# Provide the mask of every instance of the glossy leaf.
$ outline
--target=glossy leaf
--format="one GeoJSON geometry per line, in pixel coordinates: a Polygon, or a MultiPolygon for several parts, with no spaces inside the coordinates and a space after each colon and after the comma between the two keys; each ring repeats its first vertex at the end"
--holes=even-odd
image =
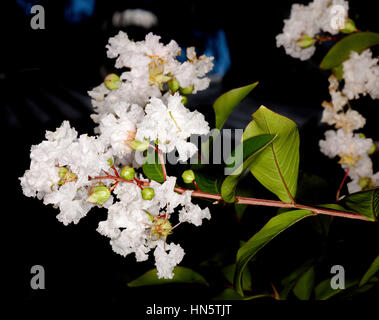
{"type": "Polygon", "coordinates": [[[163,183],[164,181],[164,177],[163,172],[160,161],[159,160],[158,154],[156,151],[149,149],[147,155],[145,162],[142,167],[145,176],[151,180],[158,181],[156,182],[163,183]]]}
{"type": "Polygon", "coordinates": [[[379,44],[379,33],[367,32],[358,32],[350,35],[337,42],[329,51],[323,59],[320,65],[320,68],[325,70],[340,66],[339,65],[343,62],[349,58],[351,51],[356,51],[360,53],[367,48],[379,44]]]}
{"type": "MultiPolygon", "coordinates": [[[[232,264],[222,269],[222,272],[226,279],[230,284],[233,284],[233,280],[236,268],[236,264],[232,264]]],[[[242,284],[243,290],[251,290],[251,286],[252,282],[251,274],[248,268],[246,268],[243,273],[242,280],[242,284]]]]}
{"type": "Polygon", "coordinates": [[[255,83],[242,87],[231,90],[223,94],[217,98],[213,106],[215,112],[215,116],[216,120],[215,126],[217,129],[221,129],[229,116],[234,109],[258,84],[256,81],[255,83]]]}
{"type": "Polygon", "coordinates": [[[253,115],[253,121],[251,121],[244,131],[243,141],[262,134],[270,134],[277,135],[277,138],[266,148],[254,158],[250,167],[250,171],[261,184],[269,190],[278,196],[280,200],[288,203],[292,202],[296,195],[299,163],[299,134],[296,124],[291,120],[274,112],[263,106],[261,106],[253,115]]]}
{"type": "Polygon", "coordinates": [[[230,173],[225,179],[222,185],[221,190],[221,194],[224,200],[231,203],[235,201],[235,196],[236,188],[241,176],[246,169],[250,167],[253,161],[255,156],[269,145],[274,140],[276,136],[274,135],[264,134],[266,135],[261,135],[255,136],[249,139],[245,140],[240,144],[237,147],[232,153],[226,163],[230,163],[232,158],[233,158],[237,155],[241,155],[243,157],[240,159],[236,159],[233,168],[230,173]]]}
{"type": "Polygon", "coordinates": [[[280,298],[283,300],[287,299],[288,295],[295,285],[300,276],[302,276],[310,267],[314,261],[313,260],[309,260],[296,269],[287,276],[281,281],[281,283],[283,287],[282,291],[280,293],[280,298]]]}
{"type": "Polygon", "coordinates": [[[196,283],[209,286],[204,277],[199,274],[191,269],[184,267],[178,266],[175,267],[173,272],[175,276],[171,279],[159,279],[157,275],[157,269],[153,269],[148,271],[144,274],[136,279],[128,283],[128,287],[134,287],[147,286],[167,284],[176,283],[196,283]]]}
{"type": "Polygon", "coordinates": [[[359,284],[360,287],[366,284],[375,274],[379,272],[379,254],[374,260],[360,281],[359,284]]]}
{"type": "Polygon", "coordinates": [[[326,279],[322,281],[315,287],[315,299],[318,300],[327,300],[342,292],[347,289],[353,287],[358,284],[358,280],[348,281],[345,282],[345,289],[333,289],[331,286],[331,279],[326,279]]]}
{"type": "Polygon", "coordinates": [[[373,189],[354,193],[342,199],[339,203],[346,210],[363,215],[373,221],[379,216],[379,188],[375,188],[373,189]]]}
{"type": "Polygon", "coordinates": [[[315,276],[314,267],[312,266],[301,275],[298,279],[293,289],[293,291],[297,298],[301,300],[309,300],[310,297],[312,293],[314,286],[315,276]]]}
{"type": "Polygon", "coordinates": [[[297,222],[307,217],[315,215],[311,212],[306,210],[292,210],[280,214],[270,219],[265,226],[244,244],[239,250],[237,254],[236,265],[236,270],[234,278],[234,287],[239,294],[243,295],[243,290],[242,275],[249,261],[269,242],[286,229],[297,222]]]}

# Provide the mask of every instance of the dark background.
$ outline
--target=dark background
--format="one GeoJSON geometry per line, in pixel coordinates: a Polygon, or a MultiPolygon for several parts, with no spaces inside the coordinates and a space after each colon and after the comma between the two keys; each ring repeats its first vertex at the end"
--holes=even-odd
{"type": "MultiPolygon", "coordinates": [[[[191,267],[203,274],[213,286],[207,289],[197,286],[131,289],[125,284],[153,267],[152,261],[137,264],[133,256],[124,258],[112,252],[108,239],[95,232],[98,222],[106,218],[105,210],[93,210],[77,225],[64,226],[55,219],[56,210],[35,199],[23,197],[18,179],[29,166],[30,145],[41,143],[46,130],[54,130],[66,118],[79,132],[92,134],[91,107],[86,92],[101,83],[105,74],[113,71],[113,61],[106,58],[105,46],[109,37],[119,32],[110,23],[113,12],[130,8],[146,8],[158,15],[159,25],[151,30],[161,36],[164,43],[174,38],[181,46],[195,45],[201,51],[204,47],[204,39],[200,34],[211,34],[222,28],[225,32],[230,52],[231,67],[221,82],[213,83],[210,89],[190,99],[190,105],[198,108],[212,124],[213,114],[211,104],[220,93],[260,80],[260,84],[236,110],[226,124],[231,128],[244,128],[250,120],[250,115],[262,104],[294,119],[299,124],[301,135],[301,173],[319,175],[325,182],[322,191],[309,191],[308,201],[332,201],[344,173],[336,162],[325,157],[319,152],[318,143],[326,128],[320,125],[321,101],[329,100],[327,79],[330,73],[318,70],[318,65],[332,43],[324,43],[309,61],[301,61],[287,56],[282,48],[276,48],[275,36],[281,32],[284,19],[288,17],[293,1],[244,1],[222,2],[200,1],[106,1],[97,0],[92,16],[85,17],[76,23],[68,22],[63,13],[70,1],[38,1],[45,9],[45,30],[30,29],[30,18],[16,1],[5,1],[1,22],[0,99],[2,142],[2,168],[3,230],[6,266],[11,268],[11,285],[20,301],[56,301],[62,299],[73,304],[86,300],[93,302],[116,301],[120,302],[149,299],[183,301],[190,298],[210,299],[221,291],[226,285],[219,271],[220,263],[232,264],[240,241],[249,239],[277,211],[269,208],[249,208],[241,223],[234,218],[232,207],[215,206],[211,207],[212,221],[199,228],[188,225],[171,237],[172,241],[181,244],[187,253],[181,265],[191,267]],[[30,290],[30,268],[37,264],[44,266],[46,273],[46,290],[30,290]],[[218,251],[223,258],[208,261],[218,251]]],[[[345,264],[348,274],[362,275],[374,257],[377,246],[377,224],[335,219],[329,239],[319,235],[311,224],[301,223],[269,245],[254,268],[256,287],[262,291],[270,291],[269,282],[279,284],[281,278],[307,259],[313,257],[323,257],[319,267],[321,280],[329,276],[330,265],[345,264]]],[[[361,30],[379,31],[377,12],[373,7],[374,1],[355,1],[350,1],[350,15],[361,30]]],[[[368,120],[363,132],[377,141],[377,102],[365,97],[352,103],[368,120]]],[[[137,40],[142,40],[146,30],[134,27],[123,30],[137,40]]],[[[260,189],[262,197],[274,197],[260,189]]],[[[373,159],[377,170],[377,153],[373,159]]],[[[375,294],[371,293],[364,297],[373,298],[375,294]]],[[[210,203],[200,202],[202,208],[210,203]]]]}

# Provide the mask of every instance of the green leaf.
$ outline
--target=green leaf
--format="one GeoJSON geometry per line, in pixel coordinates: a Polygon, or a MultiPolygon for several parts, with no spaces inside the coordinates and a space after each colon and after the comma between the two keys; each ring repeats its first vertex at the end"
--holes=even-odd
{"type": "Polygon", "coordinates": [[[272,298],[274,297],[270,294],[265,293],[261,294],[252,295],[252,296],[241,297],[235,290],[231,288],[227,288],[218,295],[212,299],[215,300],[253,300],[261,298],[272,298]]]}
{"type": "Polygon", "coordinates": [[[263,134],[273,134],[278,136],[273,143],[253,158],[252,164],[250,166],[250,171],[263,186],[278,196],[280,200],[288,203],[292,202],[296,194],[299,163],[299,134],[295,122],[270,110],[262,106],[252,115],[253,119],[245,129],[243,137],[244,140],[263,134]]]}
{"type": "Polygon", "coordinates": [[[345,289],[333,289],[331,286],[331,278],[321,281],[315,288],[315,299],[318,300],[326,300],[331,298],[347,289],[353,287],[358,284],[359,280],[346,281],[345,284],[345,289]]]}
{"type": "MultiPolygon", "coordinates": [[[[222,272],[226,279],[230,284],[233,284],[233,280],[236,268],[236,264],[232,264],[222,269],[222,272]]],[[[242,280],[242,284],[243,290],[251,290],[251,286],[252,282],[251,274],[248,268],[246,268],[243,273],[242,280]]]]}
{"type": "Polygon", "coordinates": [[[221,129],[229,116],[236,106],[259,84],[256,81],[255,83],[242,87],[231,90],[225,93],[218,97],[214,103],[213,108],[215,112],[216,121],[215,125],[217,129],[221,129]]]}
{"type": "Polygon", "coordinates": [[[159,160],[158,154],[154,149],[152,152],[150,148],[147,153],[147,156],[145,162],[142,167],[145,176],[151,180],[158,181],[156,182],[163,183],[164,181],[164,177],[163,172],[160,161],[159,160]]]}
{"type": "Polygon", "coordinates": [[[243,300],[243,299],[235,290],[231,288],[228,288],[224,290],[219,294],[212,299],[214,300],[243,300]]]}
{"type": "Polygon", "coordinates": [[[379,213],[379,187],[365,191],[357,192],[350,195],[342,199],[339,203],[345,210],[366,216],[368,218],[373,221],[378,217],[379,213]]]}
{"type": "Polygon", "coordinates": [[[147,286],[167,284],[176,283],[196,283],[208,286],[209,285],[203,276],[189,268],[178,266],[176,266],[173,271],[174,275],[173,279],[158,279],[157,274],[157,269],[153,269],[148,271],[144,274],[136,279],[128,283],[128,287],[134,287],[147,286]]]}
{"type": "MultiPolygon", "coordinates": [[[[200,172],[195,171],[195,180],[198,185],[199,189],[204,192],[214,194],[220,194],[221,192],[221,185],[222,181],[207,174],[200,172]]],[[[189,184],[186,184],[187,187],[192,189],[196,189],[194,182],[189,184]]]]}
{"type": "Polygon", "coordinates": [[[304,274],[310,267],[313,263],[313,259],[307,261],[284,278],[282,279],[281,283],[283,287],[282,291],[280,293],[280,299],[283,300],[287,299],[288,295],[295,285],[300,276],[304,274]]]}
{"type": "Polygon", "coordinates": [[[225,201],[231,203],[235,201],[235,196],[236,188],[241,176],[246,169],[250,167],[253,161],[255,156],[270,144],[274,140],[276,136],[274,135],[264,134],[266,135],[259,135],[243,141],[242,143],[238,145],[226,162],[231,168],[231,161],[235,156],[240,159],[235,159],[234,167],[230,173],[225,179],[221,187],[221,195],[225,201]]]}
{"type": "Polygon", "coordinates": [[[301,300],[309,300],[310,297],[312,293],[314,286],[315,276],[314,267],[312,266],[305,272],[300,276],[295,285],[293,289],[293,291],[297,298],[301,300]]]}
{"type": "Polygon", "coordinates": [[[323,59],[320,65],[320,69],[327,70],[336,67],[349,58],[351,51],[361,52],[370,47],[379,44],[379,33],[367,32],[357,32],[359,33],[354,33],[345,37],[336,43],[329,51],[323,59]]]}
{"type": "Polygon", "coordinates": [[[238,251],[236,261],[236,270],[234,278],[234,286],[237,292],[241,295],[243,294],[242,274],[248,263],[265,245],[286,229],[297,222],[307,217],[315,215],[311,212],[306,210],[291,210],[278,215],[269,220],[265,226],[242,246],[238,251]]]}
{"type": "Polygon", "coordinates": [[[375,274],[379,272],[379,254],[374,260],[360,281],[359,284],[360,287],[366,284],[375,274]]]}

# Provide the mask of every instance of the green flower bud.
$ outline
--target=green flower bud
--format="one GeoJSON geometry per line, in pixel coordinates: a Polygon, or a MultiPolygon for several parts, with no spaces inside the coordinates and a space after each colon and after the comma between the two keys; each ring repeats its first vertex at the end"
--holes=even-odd
{"type": "Polygon", "coordinates": [[[194,85],[191,85],[185,88],[180,88],[180,92],[185,95],[191,94],[192,93],[194,89],[194,85]]]}
{"type": "Polygon", "coordinates": [[[110,157],[107,161],[110,167],[112,167],[114,164],[112,157],[111,159],[110,157]]]}
{"type": "Polygon", "coordinates": [[[118,88],[120,84],[121,81],[118,75],[114,74],[110,74],[105,77],[104,82],[105,86],[110,90],[114,90],[118,88]]]}
{"type": "Polygon", "coordinates": [[[347,34],[352,33],[357,31],[356,25],[355,24],[353,20],[351,19],[347,19],[345,23],[344,28],[340,30],[343,33],[347,34]]]}
{"type": "Polygon", "coordinates": [[[135,173],[135,169],[129,166],[125,166],[121,171],[120,175],[121,177],[122,178],[128,181],[134,179],[135,173]]]}
{"type": "Polygon", "coordinates": [[[297,46],[298,46],[303,49],[310,47],[314,44],[315,40],[315,39],[311,37],[306,34],[303,34],[300,39],[299,38],[296,42],[297,46]]]}
{"type": "Polygon", "coordinates": [[[148,149],[149,145],[149,141],[146,140],[142,142],[143,141],[136,140],[132,140],[134,141],[129,142],[129,144],[134,150],[139,151],[144,151],[148,149]]]}
{"type": "Polygon", "coordinates": [[[142,190],[141,189],[142,198],[145,200],[150,200],[154,198],[155,194],[154,189],[150,187],[147,187],[142,190]]]}
{"type": "Polygon", "coordinates": [[[69,171],[70,170],[64,167],[59,167],[59,171],[58,173],[60,178],[64,178],[69,171]]]}
{"type": "Polygon", "coordinates": [[[177,91],[178,89],[179,91],[180,86],[179,82],[174,78],[172,79],[168,82],[168,86],[171,92],[173,93],[177,91]]]}
{"type": "Polygon", "coordinates": [[[376,150],[376,146],[375,143],[373,143],[371,148],[369,152],[368,151],[368,155],[372,155],[376,150]]]}
{"type": "Polygon", "coordinates": [[[90,191],[90,194],[86,201],[94,204],[101,205],[102,205],[109,199],[110,195],[110,191],[107,187],[102,185],[103,186],[95,186],[91,187],[90,191]]]}
{"type": "Polygon", "coordinates": [[[182,99],[181,101],[185,106],[188,102],[188,98],[186,96],[182,96],[182,99]]]}
{"type": "Polygon", "coordinates": [[[360,135],[358,136],[364,139],[366,138],[365,134],[361,133],[357,134],[360,135]]]}
{"type": "Polygon", "coordinates": [[[193,171],[194,170],[187,170],[183,172],[182,177],[184,182],[187,183],[192,183],[195,179],[195,175],[193,171]]]}

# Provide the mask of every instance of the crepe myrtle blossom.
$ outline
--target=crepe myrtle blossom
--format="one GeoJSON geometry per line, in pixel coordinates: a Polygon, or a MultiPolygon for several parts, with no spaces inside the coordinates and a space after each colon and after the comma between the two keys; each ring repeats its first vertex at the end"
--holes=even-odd
{"type": "Polygon", "coordinates": [[[314,54],[315,50],[314,45],[316,41],[315,36],[323,31],[334,35],[338,33],[343,29],[347,27],[348,17],[348,2],[343,0],[315,0],[307,5],[297,4],[292,5],[291,11],[289,19],[284,20],[283,32],[276,37],[277,48],[283,46],[287,54],[295,58],[302,60],[307,60],[314,54]]]}
{"type": "Polygon", "coordinates": [[[349,59],[343,62],[343,77],[345,84],[344,83],[343,93],[350,99],[357,99],[361,93],[364,97],[368,93],[372,99],[379,99],[379,68],[378,59],[372,57],[372,53],[370,49],[367,49],[360,54],[354,51],[351,52],[349,59]]]}
{"type": "Polygon", "coordinates": [[[142,195],[141,191],[136,184],[128,183],[119,184],[114,190],[118,201],[113,204],[109,207],[107,220],[103,221],[99,223],[98,232],[110,238],[110,242],[113,249],[116,253],[125,256],[134,253],[137,261],[143,261],[147,260],[149,251],[155,248],[154,254],[158,271],[158,277],[171,278],[173,277],[172,269],[183,259],[184,251],[179,245],[171,244],[165,245],[166,239],[175,227],[172,226],[170,219],[178,214],[179,223],[186,222],[191,223],[197,226],[201,225],[203,219],[210,219],[210,213],[208,208],[203,209],[191,202],[191,191],[187,191],[180,195],[174,191],[176,181],[176,177],[167,177],[167,180],[161,184],[157,182],[151,181],[150,188],[154,189],[154,197],[150,200],[145,200],[142,195]],[[176,213],[177,208],[182,208],[176,213]]]}
{"type": "Polygon", "coordinates": [[[137,128],[136,139],[141,141],[145,139],[153,141],[157,141],[158,148],[164,152],[170,152],[176,148],[179,154],[179,160],[184,161],[191,157],[197,151],[197,147],[192,143],[185,141],[193,134],[206,135],[209,131],[209,127],[203,115],[197,111],[190,112],[181,101],[181,97],[178,92],[173,95],[167,95],[167,104],[161,99],[155,98],[151,98],[145,109],[146,114],[142,121],[137,124],[137,128]]]}

